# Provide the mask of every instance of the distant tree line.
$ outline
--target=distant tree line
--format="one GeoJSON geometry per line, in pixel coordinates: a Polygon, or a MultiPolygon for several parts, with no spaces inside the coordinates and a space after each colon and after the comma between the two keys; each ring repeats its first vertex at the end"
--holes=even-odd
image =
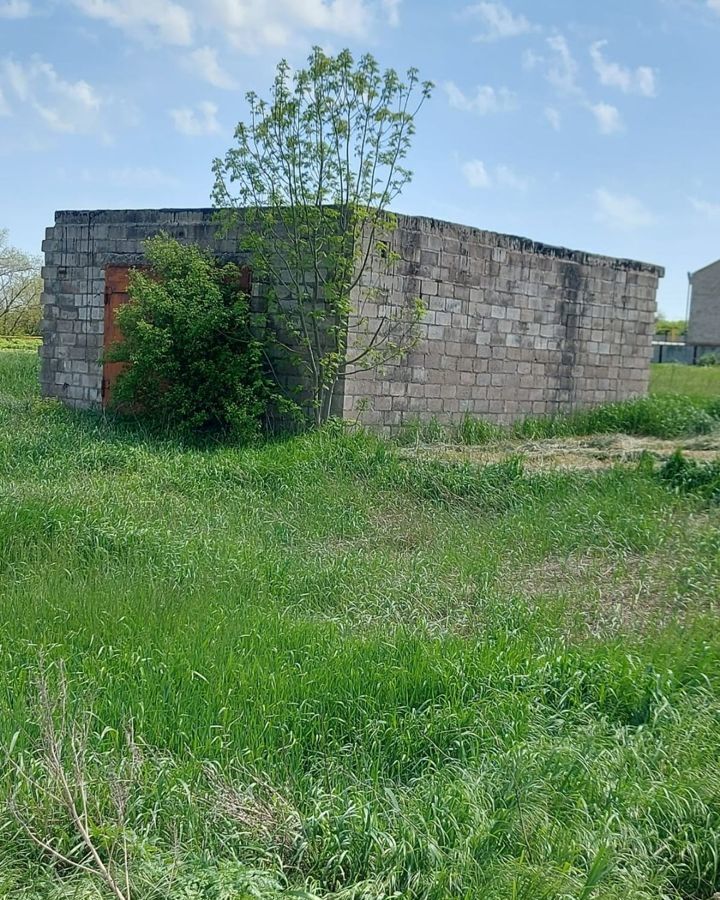
{"type": "Polygon", "coordinates": [[[687,321],[684,319],[668,319],[660,313],[656,318],[656,335],[670,339],[679,340],[685,337],[687,329],[687,321]]]}
{"type": "Polygon", "coordinates": [[[39,258],[26,253],[11,245],[9,241],[9,235],[7,229],[0,229],[0,335],[6,336],[38,334],[40,329],[42,283],[39,258]]]}

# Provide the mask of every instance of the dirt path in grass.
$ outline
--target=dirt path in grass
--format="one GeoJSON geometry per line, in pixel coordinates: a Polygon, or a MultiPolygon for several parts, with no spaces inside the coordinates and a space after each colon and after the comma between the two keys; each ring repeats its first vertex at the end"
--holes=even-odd
{"type": "Polygon", "coordinates": [[[711,435],[685,439],[664,440],[653,438],[622,435],[600,435],[596,436],[529,441],[515,440],[495,443],[485,446],[436,445],[407,448],[402,451],[404,455],[446,459],[450,461],[469,461],[484,464],[496,463],[518,454],[522,455],[527,470],[544,471],[561,469],[584,470],[600,470],[619,464],[632,464],[645,451],[659,461],[665,461],[679,448],[686,457],[700,461],[720,460],[720,435],[711,435]]]}

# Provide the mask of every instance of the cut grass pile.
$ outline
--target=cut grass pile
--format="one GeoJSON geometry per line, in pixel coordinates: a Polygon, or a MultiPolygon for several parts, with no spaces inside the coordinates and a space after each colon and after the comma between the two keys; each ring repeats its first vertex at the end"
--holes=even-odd
{"type": "Polygon", "coordinates": [[[56,708],[54,729],[67,736],[60,753],[100,858],[124,876],[125,856],[133,900],[224,900],[253,897],[390,898],[637,898],[710,899],[720,886],[720,631],[716,625],[720,572],[720,508],[697,492],[677,490],[645,463],[598,473],[526,473],[517,458],[484,468],[405,458],[384,442],[337,427],[255,448],[189,447],[38,400],[30,354],[2,353],[0,357],[0,744],[2,748],[0,832],[0,896],[28,900],[111,896],[101,880],[71,863],[94,867],[61,800],[48,761],[48,703],[66,693],[68,720],[88,725],[76,754],[56,708]],[[639,611],[637,616],[605,615],[611,597],[614,609],[639,611]]]}

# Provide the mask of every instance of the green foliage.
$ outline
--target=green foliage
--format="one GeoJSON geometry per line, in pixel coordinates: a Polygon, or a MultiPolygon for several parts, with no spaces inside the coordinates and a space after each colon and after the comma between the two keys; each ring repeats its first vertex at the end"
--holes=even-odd
{"type": "Polygon", "coordinates": [[[713,353],[706,353],[701,355],[697,361],[697,365],[702,367],[715,366],[720,364],[720,360],[717,354],[713,353]]]}
{"type": "MultiPolygon", "coordinates": [[[[4,346],[0,342],[0,403],[10,407],[40,402],[37,400],[38,360],[37,353],[11,346],[4,346]]],[[[36,344],[31,350],[36,351],[36,344]]]]}
{"type": "Polygon", "coordinates": [[[33,675],[42,653],[50,666],[64,659],[73,722],[89,722],[86,762],[88,807],[100,848],[128,845],[132,900],[277,900],[281,898],[448,900],[508,900],[709,898],[720,889],[720,633],[716,625],[720,568],[720,507],[669,487],[645,464],[596,473],[529,473],[515,460],[485,468],[431,464],[336,423],[284,441],[202,448],[37,398],[37,357],[20,351],[0,353],[0,894],[14,900],[98,900],[109,895],[93,876],[52,861],[21,826],[16,813],[80,862],[85,858],[56,799],[21,783],[9,760],[32,766],[42,735],[33,708],[33,675]],[[122,761],[132,758],[137,768],[121,830],[108,829],[122,761]]]}
{"type": "Polygon", "coordinates": [[[455,439],[459,444],[474,445],[480,445],[488,443],[503,436],[503,429],[497,426],[480,419],[469,416],[465,416],[455,431],[455,439]]]}
{"type": "Polygon", "coordinates": [[[449,442],[451,432],[434,417],[427,421],[423,421],[418,416],[405,421],[397,442],[402,446],[410,446],[420,444],[435,444],[449,442]]]}
{"type": "Polygon", "coordinates": [[[25,253],[9,244],[7,230],[0,228],[0,336],[23,335],[38,335],[42,313],[40,300],[42,289],[42,279],[40,275],[40,262],[38,258],[25,253]]]}
{"type": "Polygon", "coordinates": [[[684,319],[675,319],[677,320],[668,319],[662,315],[658,315],[656,319],[656,334],[661,335],[668,334],[677,338],[685,334],[687,327],[687,321],[684,319]]]}
{"type": "Polygon", "coordinates": [[[0,335],[0,350],[30,350],[37,351],[41,343],[41,338],[33,334],[19,334],[15,335],[0,335]]]}
{"type": "Polygon", "coordinates": [[[123,333],[123,341],[109,350],[108,359],[131,364],[119,377],[112,396],[116,408],[136,411],[150,420],[191,432],[220,431],[246,441],[258,435],[270,397],[269,383],[263,372],[262,344],[251,314],[250,300],[240,287],[240,272],[234,264],[221,264],[197,247],[184,245],[161,234],[146,243],[146,255],[152,273],[132,272],[130,280],[130,302],[117,310],[117,321],[123,333]]]}
{"type": "Polygon", "coordinates": [[[377,276],[390,272],[397,256],[390,243],[395,220],[389,209],[413,174],[404,165],[415,129],[415,117],[432,90],[429,82],[420,85],[417,70],[410,69],[404,82],[393,69],[383,72],[369,53],[356,62],[347,49],[333,57],[315,47],[305,68],[293,72],[284,60],[278,65],[269,101],[248,93],[249,122],[237,124],[234,147],[214,163],[214,201],[227,228],[240,226],[242,248],[251,254],[254,270],[266,287],[266,299],[277,334],[277,345],[302,372],[309,389],[307,403],[317,424],[332,415],[335,386],[344,373],[365,371],[397,359],[417,342],[417,324],[425,312],[417,298],[391,312],[385,307],[377,276]]]}
{"type": "Polygon", "coordinates": [[[660,471],[660,477],[678,491],[697,493],[710,499],[716,500],[720,499],[720,461],[708,462],[701,463],[685,457],[679,450],[663,466],[660,471]]]}

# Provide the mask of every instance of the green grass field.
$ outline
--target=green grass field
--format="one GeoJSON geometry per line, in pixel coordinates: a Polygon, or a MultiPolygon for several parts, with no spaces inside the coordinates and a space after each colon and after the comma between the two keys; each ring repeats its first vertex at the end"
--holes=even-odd
{"type": "Polygon", "coordinates": [[[19,335],[8,336],[0,334],[0,350],[37,350],[41,344],[41,338],[31,335],[19,335]]]}
{"type": "Polygon", "coordinates": [[[244,898],[526,898],[660,898],[708,900],[720,889],[720,505],[669,488],[648,462],[596,472],[525,473],[519,459],[484,468],[407,457],[376,439],[337,428],[253,448],[191,447],[38,400],[35,354],[5,350],[0,364],[0,897],[27,900],[113,897],[70,816],[57,771],[62,772],[91,841],[124,897],[140,900],[240,900],[244,898]]]}
{"type": "Polygon", "coordinates": [[[651,368],[651,392],[661,394],[678,394],[695,397],[720,397],[720,366],[686,366],[674,364],[653,364],[651,368]]]}

